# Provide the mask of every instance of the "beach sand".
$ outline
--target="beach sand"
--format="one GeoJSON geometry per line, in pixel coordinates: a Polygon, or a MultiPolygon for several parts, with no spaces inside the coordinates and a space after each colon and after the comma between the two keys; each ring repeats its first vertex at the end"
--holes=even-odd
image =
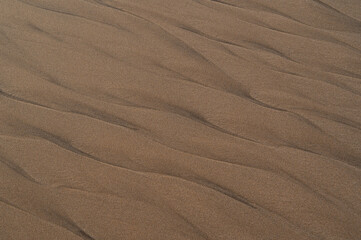
{"type": "Polygon", "coordinates": [[[361,240],[361,5],[359,0],[336,1],[328,0],[238,0],[0,0],[0,240],[118,240],[361,240]]]}

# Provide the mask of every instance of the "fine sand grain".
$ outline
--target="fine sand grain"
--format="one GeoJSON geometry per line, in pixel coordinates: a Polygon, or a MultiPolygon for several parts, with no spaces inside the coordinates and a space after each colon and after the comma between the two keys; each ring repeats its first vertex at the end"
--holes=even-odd
{"type": "Polygon", "coordinates": [[[361,240],[361,0],[57,0],[0,0],[0,240],[270,240],[361,240]]]}

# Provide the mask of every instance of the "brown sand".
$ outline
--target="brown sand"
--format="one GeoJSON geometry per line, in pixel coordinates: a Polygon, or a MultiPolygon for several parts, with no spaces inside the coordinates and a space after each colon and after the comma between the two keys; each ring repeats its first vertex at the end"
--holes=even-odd
{"type": "Polygon", "coordinates": [[[0,240],[92,239],[159,240],[165,239],[261,240],[361,240],[361,0],[271,0],[0,0],[0,240]]]}

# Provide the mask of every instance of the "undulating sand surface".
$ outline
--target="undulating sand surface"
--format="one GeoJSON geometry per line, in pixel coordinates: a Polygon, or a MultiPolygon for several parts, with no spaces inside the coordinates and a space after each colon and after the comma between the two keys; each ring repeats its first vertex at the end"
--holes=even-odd
{"type": "Polygon", "coordinates": [[[361,0],[104,0],[0,0],[0,240],[7,240],[187,240],[361,240],[361,0]]]}

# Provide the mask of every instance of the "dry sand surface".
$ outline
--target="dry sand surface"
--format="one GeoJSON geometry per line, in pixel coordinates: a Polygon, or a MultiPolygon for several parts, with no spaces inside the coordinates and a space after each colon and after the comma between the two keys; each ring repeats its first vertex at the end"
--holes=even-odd
{"type": "Polygon", "coordinates": [[[0,240],[7,240],[199,240],[361,240],[361,0],[67,0],[0,0],[0,240]]]}

